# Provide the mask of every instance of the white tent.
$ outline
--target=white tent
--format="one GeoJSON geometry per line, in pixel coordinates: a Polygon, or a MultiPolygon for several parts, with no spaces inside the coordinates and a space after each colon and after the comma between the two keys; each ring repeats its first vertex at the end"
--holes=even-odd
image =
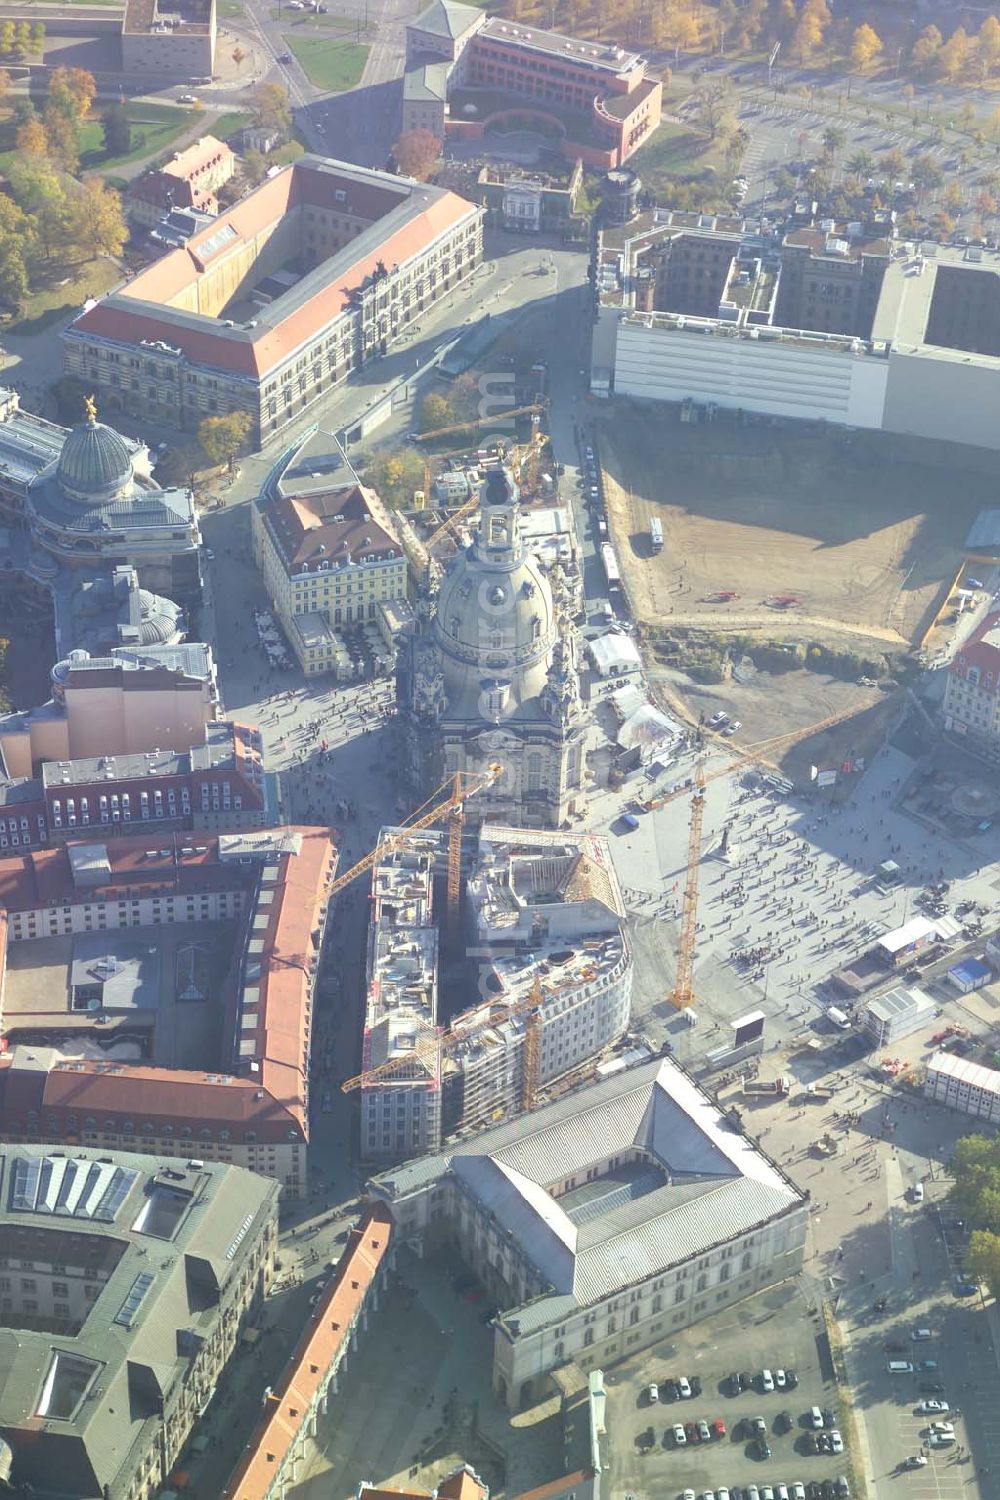
{"type": "Polygon", "coordinates": [[[588,642],[588,649],[596,670],[604,677],[614,676],[639,669],[641,665],[640,653],[631,636],[621,631],[612,630],[588,642]]]}
{"type": "Polygon", "coordinates": [[[639,686],[633,683],[629,683],[624,687],[615,690],[609,696],[609,701],[620,725],[636,712],[648,702],[645,691],[639,686]]]}
{"type": "Polygon", "coordinates": [[[641,751],[653,752],[661,750],[680,736],[681,730],[676,722],[648,703],[638,709],[623,723],[617,738],[618,745],[623,749],[627,750],[639,747],[641,751]]]}

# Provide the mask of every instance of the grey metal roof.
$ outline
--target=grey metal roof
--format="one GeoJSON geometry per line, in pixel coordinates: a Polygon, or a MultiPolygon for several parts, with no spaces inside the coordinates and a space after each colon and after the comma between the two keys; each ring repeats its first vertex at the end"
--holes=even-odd
{"type": "Polygon", "coordinates": [[[77,1333],[7,1326],[0,1331],[0,1428],[9,1433],[30,1432],[31,1442],[15,1443],[14,1481],[30,1481],[39,1494],[99,1496],[106,1487],[114,1494],[125,1492],[123,1479],[138,1443],[145,1445],[160,1422],[158,1398],[187,1377],[192,1357],[217,1328],[222,1310],[218,1294],[243,1273],[245,1260],[276,1210],[279,1184],[240,1168],[211,1163],[186,1168],[180,1158],[159,1163],[155,1156],[78,1150],[61,1171],[87,1186],[96,1166],[107,1172],[113,1189],[116,1171],[129,1179],[112,1222],[11,1209],[7,1181],[15,1159],[43,1162],[49,1174],[59,1160],[48,1147],[20,1146],[0,1148],[0,1232],[34,1234],[39,1259],[78,1263],[81,1243],[99,1239],[109,1276],[77,1333]],[[38,1415],[55,1348],[80,1364],[81,1383],[90,1363],[98,1367],[92,1396],[62,1419],[50,1399],[47,1415],[38,1415]],[[157,1190],[188,1194],[190,1199],[170,1239],[136,1231],[140,1210],[157,1190]],[[137,1279],[145,1272],[153,1275],[138,1298],[137,1279]]]}
{"type": "Polygon", "coordinates": [[[457,38],[482,18],[482,11],[476,7],[460,3],[455,0],[432,0],[431,4],[424,9],[410,24],[414,29],[452,39],[457,38]]]}
{"type": "Polygon", "coordinates": [[[372,1188],[392,1203],[424,1189],[449,1171],[515,1240],[555,1293],[585,1306],[742,1234],[802,1203],[802,1194],[756,1145],[731,1127],[708,1095],[672,1060],[658,1060],[558,1101],[528,1116],[458,1142],[448,1153],[415,1161],[373,1178],[372,1188]],[[610,1194],[605,1209],[576,1224],[549,1189],[620,1152],[645,1150],[665,1175],[664,1185],[623,1202],[620,1195],[610,1194]]]}
{"type": "Polygon", "coordinates": [[[451,65],[446,62],[429,62],[409,69],[404,73],[403,84],[404,99],[411,102],[430,101],[438,102],[446,100],[448,82],[451,65]]]}

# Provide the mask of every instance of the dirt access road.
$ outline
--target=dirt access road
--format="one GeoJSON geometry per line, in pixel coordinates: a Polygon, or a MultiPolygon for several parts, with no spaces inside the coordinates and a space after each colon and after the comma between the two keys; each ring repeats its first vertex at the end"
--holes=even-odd
{"type": "Polygon", "coordinates": [[[646,409],[615,401],[596,413],[610,530],[636,618],[646,623],[751,630],[769,635],[828,640],[830,645],[903,649],[911,643],[961,563],[963,538],[981,503],[981,486],[920,461],[902,462],[875,438],[829,430],[817,432],[740,425],[728,417],[711,424],[680,424],[676,407],[646,409]],[[647,532],[651,517],[661,518],[664,550],[653,557],[647,532]],[[769,607],[767,600],[789,595],[799,602],[790,608],[769,607]],[[735,590],[736,600],[713,603],[712,594],[735,590]]]}

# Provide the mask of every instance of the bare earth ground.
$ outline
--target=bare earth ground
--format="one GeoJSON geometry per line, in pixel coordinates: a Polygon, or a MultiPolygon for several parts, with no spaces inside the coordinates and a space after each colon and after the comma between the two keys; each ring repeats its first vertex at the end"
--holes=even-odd
{"type": "Polygon", "coordinates": [[[760,425],[741,426],[729,419],[710,424],[681,425],[676,408],[644,409],[616,402],[596,413],[610,527],[635,616],[643,622],[754,630],[769,635],[828,640],[831,645],[908,646],[961,563],[963,539],[979,506],[975,486],[942,468],[881,454],[868,436],[854,444],[851,435],[833,431],[793,433],[760,425]],[[664,550],[652,557],[647,529],[654,514],[663,522],[664,550]],[[768,607],[766,600],[790,594],[801,602],[788,610],[768,607]],[[706,602],[718,590],[735,590],[740,598],[724,604],[706,602]]]}

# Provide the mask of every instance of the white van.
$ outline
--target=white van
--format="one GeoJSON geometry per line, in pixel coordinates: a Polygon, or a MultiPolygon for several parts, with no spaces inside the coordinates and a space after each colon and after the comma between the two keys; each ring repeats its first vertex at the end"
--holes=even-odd
{"type": "Polygon", "coordinates": [[[826,1014],[831,1023],[839,1029],[849,1029],[851,1025],[851,1021],[848,1015],[838,1008],[831,1006],[827,1010],[826,1014]]]}
{"type": "Polygon", "coordinates": [[[888,1372],[892,1374],[912,1374],[914,1369],[913,1365],[910,1361],[892,1360],[887,1363],[888,1372]]]}

